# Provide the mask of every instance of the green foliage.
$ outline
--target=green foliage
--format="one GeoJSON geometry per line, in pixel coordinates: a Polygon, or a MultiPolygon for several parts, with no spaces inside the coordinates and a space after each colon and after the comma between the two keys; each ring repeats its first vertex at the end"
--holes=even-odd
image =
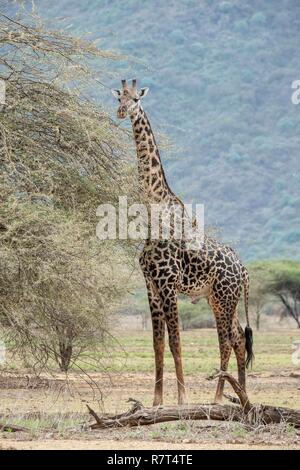
{"type": "Polygon", "coordinates": [[[277,275],[285,274],[290,276],[296,279],[299,279],[300,271],[300,263],[297,261],[288,260],[282,259],[284,260],[263,260],[254,262],[249,265],[250,272],[255,276],[259,273],[265,282],[269,282],[277,275]]]}
{"type": "Polygon", "coordinates": [[[181,299],[178,304],[182,328],[184,330],[196,328],[210,328],[215,327],[215,323],[213,313],[207,303],[205,299],[200,300],[197,304],[192,304],[190,299],[181,299]]]}
{"type": "Polygon", "coordinates": [[[259,326],[260,316],[266,310],[266,306],[271,304],[271,308],[269,308],[269,312],[276,312],[279,304],[283,309],[283,313],[292,317],[299,327],[300,301],[299,297],[300,287],[300,263],[296,261],[286,260],[264,260],[249,264],[249,269],[251,282],[250,289],[250,308],[255,316],[257,328],[259,326]]]}
{"type": "Polygon", "coordinates": [[[300,329],[300,263],[288,261],[290,262],[284,262],[278,267],[272,280],[266,285],[266,290],[281,302],[285,310],[286,315],[290,315],[296,322],[300,329]]]}

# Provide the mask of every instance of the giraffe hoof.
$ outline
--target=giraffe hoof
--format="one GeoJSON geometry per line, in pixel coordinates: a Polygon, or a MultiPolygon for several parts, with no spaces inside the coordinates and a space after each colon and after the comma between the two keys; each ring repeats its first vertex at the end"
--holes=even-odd
{"type": "Polygon", "coordinates": [[[153,407],[160,406],[164,405],[163,404],[163,400],[161,399],[154,399],[153,403],[153,407]]]}
{"type": "Polygon", "coordinates": [[[178,405],[185,405],[187,401],[186,398],[187,397],[181,397],[179,398],[178,399],[178,405]]]}
{"type": "Polygon", "coordinates": [[[218,397],[216,396],[213,402],[213,404],[222,404],[223,399],[222,395],[221,397],[218,397]]]}

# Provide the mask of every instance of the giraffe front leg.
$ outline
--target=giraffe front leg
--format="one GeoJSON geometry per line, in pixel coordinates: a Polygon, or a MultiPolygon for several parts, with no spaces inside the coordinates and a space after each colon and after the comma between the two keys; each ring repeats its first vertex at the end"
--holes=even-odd
{"type": "Polygon", "coordinates": [[[165,322],[163,316],[156,316],[152,312],[153,336],[153,342],[155,358],[155,382],[154,395],[153,406],[163,405],[163,375],[164,359],[165,337],[165,322]]]}
{"type": "Polygon", "coordinates": [[[166,314],[166,318],[169,340],[169,346],[174,360],[177,380],[178,392],[178,404],[186,404],[186,391],[184,377],[183,372],[182,359],[181,346],[179,324],[178,310],[177,303],[177,299],[175,295],[169,302],[165,308],[166,314]]]}
{"type": "Polygon", "coordinates": [[[153,344],[155,359],[155,380],[154,395],[153,406],[158,406],[163,404],[163,377],[164,359],[165,337],[165,321],[161,298],[160,297],[157,288],[152,279],[145,276],[152,322],[153,334],[153,344]]]}
{"type": "Polygon", "coordinates": [[[178,404],[181,405],[186,403],[186,394],[185,383],[184,379],[182,362],[181,355],[181,349],[180,338],[176,336],[171,335],[171,339],[169,341],[170,349],[174,359],[176,373],[178,390],[178,404]]]}

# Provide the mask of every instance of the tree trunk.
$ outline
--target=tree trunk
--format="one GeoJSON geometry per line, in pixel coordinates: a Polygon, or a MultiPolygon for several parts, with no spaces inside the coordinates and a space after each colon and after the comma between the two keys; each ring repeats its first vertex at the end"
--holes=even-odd
{"type": "Polygon", "coordinates": [[[278,294],[278,296],[281,301],[292,318],[296,321],[298,328],[300,328],[300,317],[299,319],[297,308],[293,309],[289,303],[284,297],[282,294],[278,294]]]}
{"type": "Polygon", "coordinates": [[[257,331],[259,331],[260,325],[260,314],[259,311],[256,315],[256,327],[257,331]]]}
{"type": "Polygon", "coordinates": [[[72,349],[72,344],[66,344],[66,342],[60,340],[59,345],[60,354],[59,357],[59,366],[61,371],[63,372],[67,372],[69,368],[72,356],[73,348],[72,349]]]}

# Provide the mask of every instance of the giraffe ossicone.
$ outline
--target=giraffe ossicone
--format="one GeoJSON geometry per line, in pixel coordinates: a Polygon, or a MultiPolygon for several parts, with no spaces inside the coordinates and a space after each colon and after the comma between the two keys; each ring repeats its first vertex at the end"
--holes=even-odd
{"type": "MultiPolygon", "coordinates": [[[[171,236],[169,240],[146,240],[144,248],[140,256],[140,264],[146,283],[153,328],[153,341],[155,357],[155,376],[154,405],[160,405],[163,401],[163,368],[165,341],[165,327],[167,327],[170,349],[174,359],[177,379],[179,404],[185,403],[186,398],[182,361],[177,301],[178,293],[189,295],[194,303],[204,296],[214,312],[218,335],[220,354],[220,369],[226,372],[232,348],[236,354],[239,384],[245,389],[245,367],[251,363],[253,358],[253,342],[248,313],[249,279],[248,272],[239,259],[234,250],[205,235],[204,240],[199,249],[188,249],[186,239],[177,240],[171,236]],[[243,288],[247,327],[243,330],[238,319],[237,307],[243,288]]],[[[119,101],[117,117],[122,119],[130,117],[136,146],[140,193],[148,204],[156,203],[164,204],[171,209],[175,205],[183,205],[182,200],[169,188],[154,135],[148,118],[141,105],[141,100],[149,90],[144,88],[138,91],[136,79],[129,86],[126,80],[122,80],[122,89],[112,91],[119,101]]],[[[218,382],[215,398],[217,402],[223,398],[224,380],[221,376],[218,382]]]]}

